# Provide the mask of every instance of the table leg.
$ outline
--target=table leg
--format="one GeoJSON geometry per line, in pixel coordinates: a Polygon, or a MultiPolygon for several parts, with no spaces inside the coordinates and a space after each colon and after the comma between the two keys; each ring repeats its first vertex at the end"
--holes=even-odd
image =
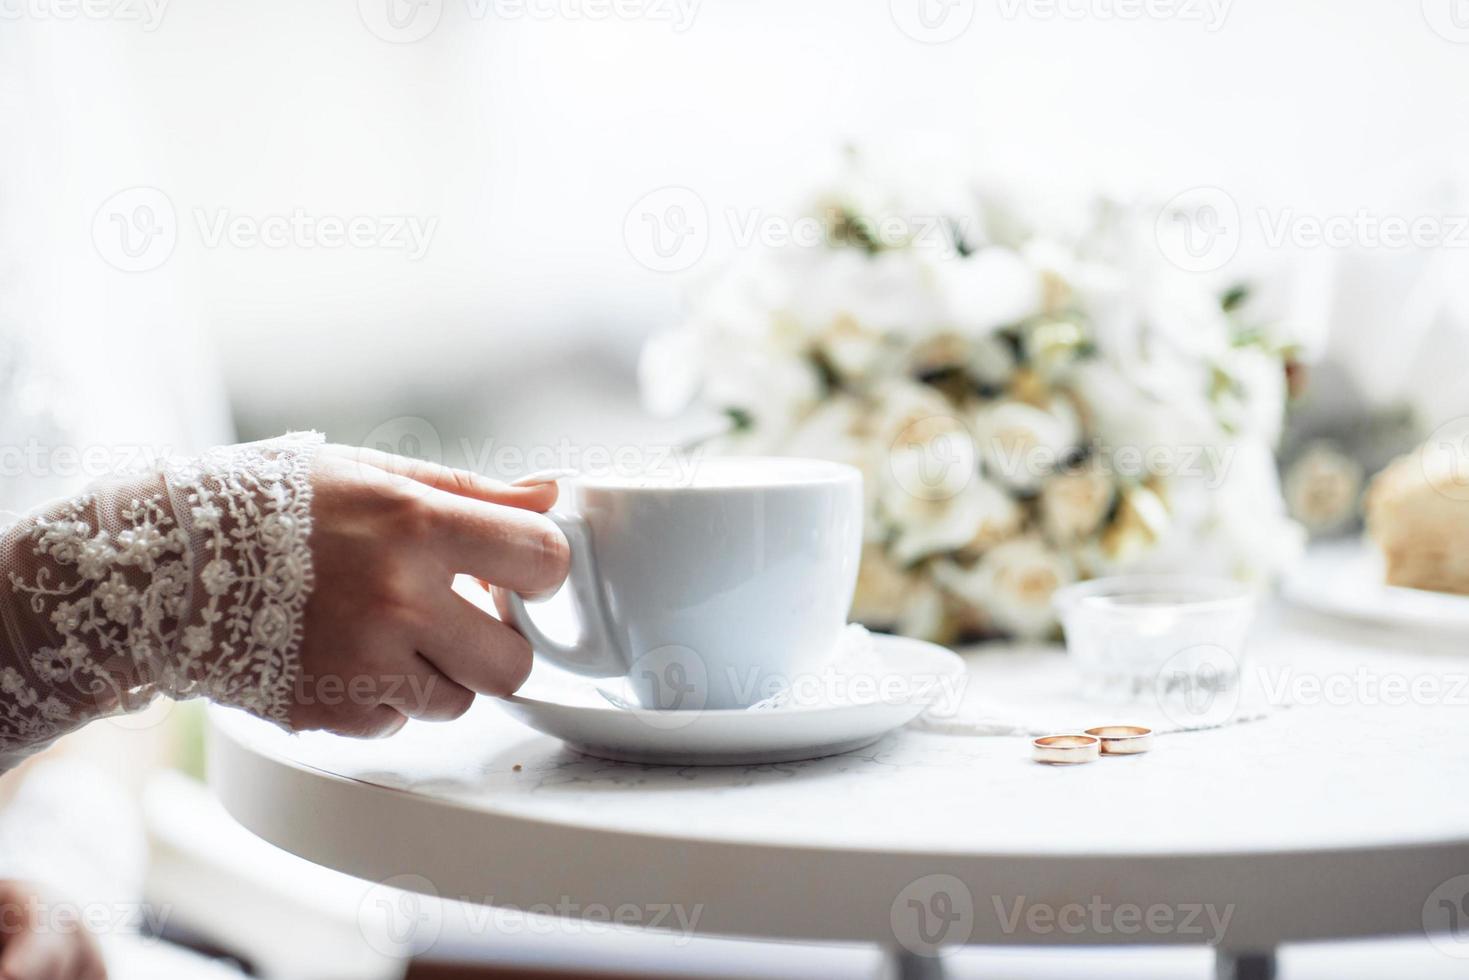
{"type": "Polygon", "coordinates": [[[885,955],[885,969],[882,975],[886,980],[942,980],[944,971],[941,959],[933,956],[924,956],[899,948],[889,948],[885,955]]]}
{"type": "Polygon", "coordinates": [[[1216,980],[1275,980],[1277,975],[1275,951],[1257,952],[1238,952],[1219,950],[1216,953],[1216,980]]]}

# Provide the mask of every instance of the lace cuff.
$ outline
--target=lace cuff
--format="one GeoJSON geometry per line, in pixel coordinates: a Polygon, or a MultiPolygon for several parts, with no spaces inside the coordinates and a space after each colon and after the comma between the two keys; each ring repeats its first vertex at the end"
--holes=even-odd
{"type": "Polygon", "coordinates": [[[284,725],[296,676],[304,610],[314,582],[308,540],[311,527],[311,462],[321,435],[307,432],[270,441],[215,449],[197,458],[169,460],[155,470],[100,482],[76,498],[51,506],[0,533],[0,754],[30,751],[95,718],[140,708],[160,694],[179,699],[204,696],[284,725]]]}

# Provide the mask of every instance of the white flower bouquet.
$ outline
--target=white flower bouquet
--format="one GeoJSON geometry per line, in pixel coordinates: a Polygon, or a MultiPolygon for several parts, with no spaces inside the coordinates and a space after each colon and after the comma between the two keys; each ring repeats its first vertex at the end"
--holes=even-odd
{"type": "Polygon", "coordinates": [[[1190,570],[1261,580],[1270,576],[1299,549],[1302,534],[1285,514],[1273,455],[1285,409],[1291,344],[1249,320],[1250,293],[1178,268],[1158,247],[1156,211],[1096,199],[1054,221],[976,183],[914,197],[856,167],[800,216],[808,232],[740,255],[699,290],[687,324],[650,342],[641,367],[648,403],[664,412],[696,400],[731,423],[713,442],[719,452],[813,456],[848,462],[864,471],[868,504],[864,554],[853,615],[868,625],[948,642],[996,634],[1037,639],[1055,632],[1050,595],[1068,581],[1127,570],[1190,570]]]}

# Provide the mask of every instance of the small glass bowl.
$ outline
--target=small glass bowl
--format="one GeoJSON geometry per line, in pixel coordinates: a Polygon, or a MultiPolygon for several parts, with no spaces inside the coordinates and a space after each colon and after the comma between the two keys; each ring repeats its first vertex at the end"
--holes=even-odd
{"type": "Polygon", "coordinates": [[[1054,602],[1063,626],[1068,650],[1082,677],[1085,695],[1108,701],[1134,701],[1170,695],[1169,687],[1186,689],[1185,694],[1200,685],[1236,691],[1245,655],[1245,641],[1254,613],[1256,597],[1252,588],[1232,580],[1184,575],[1135,575],[1104,578],[1078,583],[1057,591],[1054,602]]]}

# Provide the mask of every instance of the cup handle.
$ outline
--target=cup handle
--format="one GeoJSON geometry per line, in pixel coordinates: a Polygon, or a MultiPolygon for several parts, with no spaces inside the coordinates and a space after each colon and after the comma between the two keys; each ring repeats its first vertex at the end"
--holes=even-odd
{"type": "Polygon", "coordinates": [[[519,631],[530,643],[535,653],[561,668],[583,676],[600,677],[620,676],[627,670],[608,629],[597,578],[588,525],[580,515],[552,512],[547,514],[563,531],[570,546],[570,570],[565,586],[569,589],[581,634],[574,644],[564,644],[549,637],[535,624],[522,597],[508,592],[509,615],[506,623],[519,631]]]}

